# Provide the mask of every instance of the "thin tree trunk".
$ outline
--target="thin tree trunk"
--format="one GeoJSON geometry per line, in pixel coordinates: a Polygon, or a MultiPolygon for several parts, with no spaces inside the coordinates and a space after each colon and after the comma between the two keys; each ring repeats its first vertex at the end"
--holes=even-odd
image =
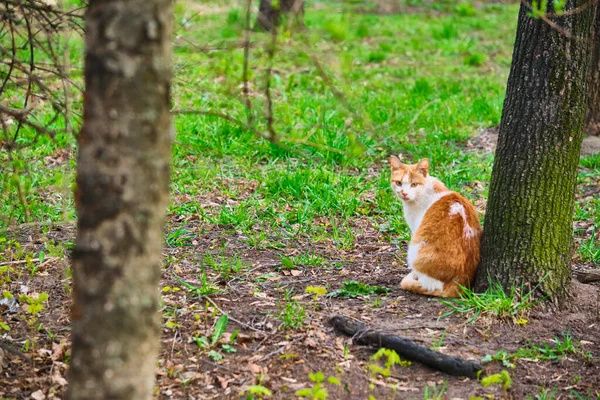
{"type": "MultiPolygon", "coordinates": [[[[505,289],[523,284],[532,286],[540,283],[539,290],[555,301],[563,300],[567,293],[572,252],[574,193],[582,136],[582,127],[591,54],[591,29],[595,8],[591,6],[566,17],[552,19],[560,28],[553,27],[545,21],[528,17],[529,7],[521,5],[512,64],[507,89],[491,181],[482,242],[482,258],[475,286],[479,291],[487,287],[488,278],[501,282],[505,289]]],[[[581,6],[589,0],[572,0],[567,3],[566,10],[581,6]]]]}
{"type": "Polygon", "coordinates": [[[293,23],[298,26],[303,26],[304,6],[304,0],[260,0],[259,9],[256,24],[256,29],[267,31],[271,31],[275,27],[280,25],[282,16],[286,15],[293,18],[293,23]]]}
{"type": "Polygon", "coordinates": [[[172,133],[170,113],[172,2],[168,0],[90,0],[86,17],[86,38],[84,123],[79,138],[76,201],[78,216],[78,232],[73,254],[74,294],[72,339],[73,344],[67,399],[151,399],[153,394],[160,333],[159,298],[160,259],[165,212],[168,204],[170,147],[172,133]]]}
{"type": "Polygon", "coordinates": [[[597,7],[594,28],[593,51],[589,87],[587,101],[587,107],[584,124],[584,133],[596,136],[600,135],[600,14],[600,7],[597,7]]]}

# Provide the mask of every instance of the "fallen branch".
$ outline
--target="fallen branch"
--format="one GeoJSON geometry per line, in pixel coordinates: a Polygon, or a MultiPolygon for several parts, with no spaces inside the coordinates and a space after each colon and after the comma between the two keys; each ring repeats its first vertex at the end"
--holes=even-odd
{"type": "Polygon", "coordinates": [[[576,271],[575,270],[574,275],[579,282],[584,283],[590,283],[600,281],[600,271],[588,270],[585,271],[576,271]]]}
{"type": "Polygon", "coordinates": [[[34,362],[33,361],[32,359],[27,356],[22,352],[21,351],[16,349],[12,346],[6,343],[0,342],[0,349],[4,350],[17,356],[25,360],[30,363],[34,362]]]}
{"type": "Polygon", "coordinates": [[[364,324],[343,316],[335,316],[329,319],[329,323],[337,331],[348,336],[352,336],[356,343],[368,345],[378,348],[385,348],[393,350],[400,356],[409,360],[419,362],[427,366],[432,368],[454,376],[465,376],[471,378],[476,378],[478,373],[481,369],[481,364],[465,360],[459,357],[446,355],[419,345],[409,339],[393,335],[388,335],[368,329],[364,324]]]}

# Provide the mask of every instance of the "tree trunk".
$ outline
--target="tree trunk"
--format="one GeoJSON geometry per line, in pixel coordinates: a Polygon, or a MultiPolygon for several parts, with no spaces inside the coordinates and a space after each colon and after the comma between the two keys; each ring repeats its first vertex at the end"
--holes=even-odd
{"type": "Polygon", "coordinates": [[[587,107],[584,124],[584,133],[591,135],[598,136],[600,135],[600,14],[600,7],[597,7],[593,33],[594,32],[591,70],[587,102],[587,107]]]}
{"type": "Polygon", "coordinates": [[[82,130],[78,138],[79,146],[76,198],[78,217],[78,232],[73,254],[74,294],[72,339],[73,343],[67,399],[149,399],[153,397],[155,371],[160,339],[159,290],[162,233],[166,208],[168,204],[170,148],[172,132],[170,110],[172,0],[90,0],[86,17],[86,40],[84,118],[82,130]]]}
{"type": "MultiPolygon", "coordinates": [[[[488,277],[501,283],[505,289],[523,284],[532,286],[540,284],[539,291],[555,301],[561,301],[567,294],[572,251],[574,194],[582,135],[582,127],[591,54],[590,37],[595,7],[588,7],[562,18],[553,18],[554,26],[540,19],[528,17],[529,8],[522,3],[519,15],[517,33],[492,175],[482,241],[482,257],[475,285],[475,289],[482,290],[488,286],[488,277]]],[[[565,11],[581,6],[589,0],[569,0],[565,11]]]]}
{"type": "Polygon", "coordinates": [[[304,0],[278,0],[260,0],[259,11],[256,23],[256,29],[267,31],[271,31],[275,25],[275,27],[280,25],[282,15],[287,15],[294,19],[294,24],[301,26],[303,25],[304,6],[304,0]]]}

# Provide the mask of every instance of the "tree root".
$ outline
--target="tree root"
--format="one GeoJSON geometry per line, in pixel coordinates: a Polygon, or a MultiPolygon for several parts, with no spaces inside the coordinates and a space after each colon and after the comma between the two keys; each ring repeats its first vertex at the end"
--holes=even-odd
{"type": "Polygon", "coordinates": [[[348,336],[352,336],[355,342],[359,344],[369,345],[378,348],[382,347],[393,350],[400,356],[409,360],[419,362],[429,367],[454,376],[465,376],[471,378],[476,378],[478,373],[482,368],[479,363],[465,360],[459,357],[446,355],[419,345],[409,339],[393,335],[388,335],[368,329],[364,324],[343,316],[334,316],[329,320],[329,324],[337,331],[348,336]]]}

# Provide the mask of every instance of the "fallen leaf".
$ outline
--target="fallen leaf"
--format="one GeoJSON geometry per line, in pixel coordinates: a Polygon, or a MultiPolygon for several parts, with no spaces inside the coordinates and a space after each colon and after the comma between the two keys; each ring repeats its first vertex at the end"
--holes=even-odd
{"type": "Polygon", "coordinates": [[[64,358],[65,353],[68,346],[69,346],[69,342],[63,339],[60,343],[53,343],[52,346],[53,353],[50,358],[54,361],[57,361],[64,358]]]}
{"type": "Polygon", "coordinates": [[[62,375],[58,369],[55,369],[53,372],[52,378],[52,382],[61,386],[66,386],[68,382],[67,381],[62,375]]]}
{"type": "Polygon", "coordinates": [[[259,374],[262,373],[263,368],[260,366],[256,364],[252,364],[252,363],[248,365],[248,367],[251,373],[255,374],[259,374]]]}
{"type": "Polygon", "coordinates": [[[42,390],[37,390],[39,391],[34,392],[31,394],[31,398],[35,400],[42,400],[46,399],[46,397],[42,390]]]}
{"type": "Polygon", "coordinates": [[[216,377],[219,382],[222,389],[226,389],[230,380],[226,378],[218,376],[216,377]]]}

